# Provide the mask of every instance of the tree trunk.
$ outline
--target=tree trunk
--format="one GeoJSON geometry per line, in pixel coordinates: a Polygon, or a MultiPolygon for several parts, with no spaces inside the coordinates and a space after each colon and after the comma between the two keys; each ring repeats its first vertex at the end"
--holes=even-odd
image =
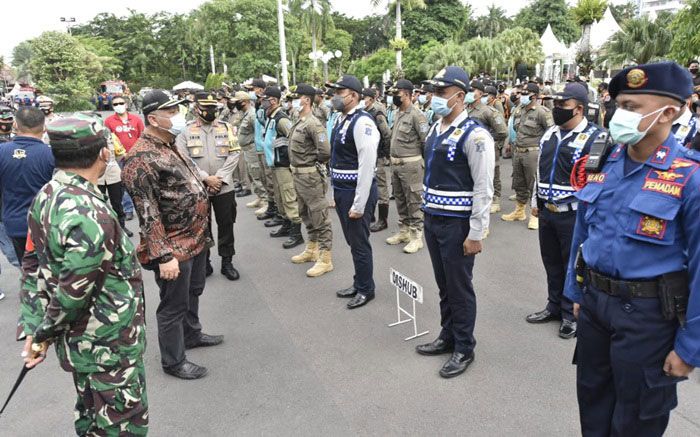
{"type": "Polygon", "coordinates": [[[316,31],[314,15],[312,14],[311,18],[312,36],[312,52],[314,53],[313,66],[313,68],[314,72],[317,68],[317,64],[318,60],[317,60],[315,55],[317,50],[317,46],[316,31]]]}
{"type": "MultiPolygon", "coordinates": [[[[402,34],[401,11],[401,4],[400,0],[396,0],[396,40],[398,41],[402,39],[402,34]]],[[[398,71],[402,70],[402,50],[396,50],[396,65],[398,71]]]]}

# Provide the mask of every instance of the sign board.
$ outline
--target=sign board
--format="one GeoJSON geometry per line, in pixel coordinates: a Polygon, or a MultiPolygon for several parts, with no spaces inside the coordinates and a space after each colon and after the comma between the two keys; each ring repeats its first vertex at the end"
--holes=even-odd
{"type": "Polygon", "coordinates": [[[423,303],[423,289],[420,285],[403,274],[391,268],[391,275],[390,280],[393,285],[401,292],[420,303],[423,303]]]}

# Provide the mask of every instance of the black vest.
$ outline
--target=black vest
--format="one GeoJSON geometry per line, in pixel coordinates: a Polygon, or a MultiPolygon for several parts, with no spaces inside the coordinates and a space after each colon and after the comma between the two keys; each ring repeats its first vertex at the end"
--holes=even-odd
{"type": "Polygon", "coordinates": [[[354,137],[354,127],[358,120],[363,116],[371,117],[366,111],[357,109],[354,113],[342,120],[338,119],[332,131],[331,144],[331,152],[330,169],[333,188],[340,189],[355,190],[357,183],[359,165],[356,145],[354,137]]]}

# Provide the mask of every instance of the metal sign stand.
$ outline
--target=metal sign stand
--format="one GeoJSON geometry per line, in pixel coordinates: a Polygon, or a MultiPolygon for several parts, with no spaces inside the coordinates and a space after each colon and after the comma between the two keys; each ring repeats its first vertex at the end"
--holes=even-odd
{"type": "Polygon", "coordinates": [[[404,339],[406,341],[422,336],[429,333],[429,330],[419,333],[417,329],[416,314],[416,300],[420,300],[422,303],[422,288],[406,277],[392,269],[391,278],[391,282],[395,285],[396,295],[397,321],[387,325],[391,327],[410,322],[412,322],[415,334],[404,339]],[[402,307],[400,301],[401,287],[393,280],[397,277],[400,277],[413,284],[420,290],[418,296],[412,295],[406,291],[403,291],[412,298],[412,312],[409,312],[402,307]],[[402,314],[408,318],[402,320],[402,314]]]}

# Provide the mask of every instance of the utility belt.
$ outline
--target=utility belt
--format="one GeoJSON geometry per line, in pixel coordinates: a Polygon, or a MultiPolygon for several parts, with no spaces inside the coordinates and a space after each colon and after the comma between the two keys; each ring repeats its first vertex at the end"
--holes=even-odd
{"type": "Polygon", "coordinates": [[[290,165],[291,172],[294,174],[308,174],[316,172],[317,170],[316,166],[306,166],[298,167],[292,166],[290,165]]]}
{"type": "Polygon", "coordinates": [[[515,149],[516,152],[521,153],[527,153],[531,151],[535,151],[535,150],[539,151],[539,146],[535,146],[525,147],[516,146],[515,149]]]}
{"type": "Polygon", "coordinates": [[[564,213],[568,212],[577,211],[578,207],[578,202],[575,202],[563,204],[557,204],[545,202],[543,204],[544,208],[553,213],[564,213]]]}
{"type": "Polygon", "coordinates": [[[579,246],[575,263],[577,284],[584,285],[584,279],[594,288],[611,296],[626,298],[656,298],[660,300],[663,317],[667,320],[677,318],[683,327],[686,321],[686,315],[689,297],[689,283],[687,270],[683,270],[664,274],[656,278],[648,280],[630,281],[613,278],[598,272],[586,266],[582,254],[582,246],[579,246]]]}
{"type": "Polygon", "coordinates": [[[422,161],[423,159],[422,155],[417,155],[413,156],[400,158],[390,157],[390,161],[391,165],[402,165],[414,162],[422,161]]]}

